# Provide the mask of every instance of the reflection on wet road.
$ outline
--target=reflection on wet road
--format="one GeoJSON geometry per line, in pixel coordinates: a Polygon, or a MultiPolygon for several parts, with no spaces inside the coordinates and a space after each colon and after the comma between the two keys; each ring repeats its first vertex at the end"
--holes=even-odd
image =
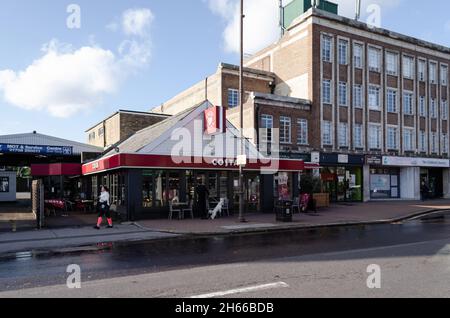
{"type": "Polygon", "coordinates": [[[172,269],[193,267],[205,265],[244,262],[253,262],[295,256],[309,255],[395,245],[437,240],[450,238],[450,215],[443,212],[421,219],[399,224],[366,226],[340,227],[255,234],[198,238],[187,238],[156,242],[141,242],[121,244],[112,244],[101,251],[58,255],[34,256],[30,253],[20,253],[15,258],[0,260],[0,291],[60,284],[64,284],[67,278],[66,269],[69,264],[81,265],[83,281],[156,272],[172,269]]]}

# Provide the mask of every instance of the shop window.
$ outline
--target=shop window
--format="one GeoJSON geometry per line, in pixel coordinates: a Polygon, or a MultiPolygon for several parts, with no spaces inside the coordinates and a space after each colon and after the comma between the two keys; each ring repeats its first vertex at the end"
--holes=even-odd
{"type": "Polygon", "coordinates": [[[379,169],[371,169],[370,174],[370,190],[372,199],[383,199],[400,198],[400,183],[399,185],[400,178],[400,169],[387,169],[381,168],[379,169]]]}
{"type": "Polygon", "coordinates": [[[9,188],[9,177],[0,177],[0,193],[8,193],[10,191],[9,188]]]}

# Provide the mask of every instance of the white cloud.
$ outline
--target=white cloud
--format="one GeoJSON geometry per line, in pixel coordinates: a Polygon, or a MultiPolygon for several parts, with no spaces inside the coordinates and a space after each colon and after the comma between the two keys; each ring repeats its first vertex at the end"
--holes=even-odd
{"type": "MultiPolygon", "coordinates": [[[[279,12],[278,1],[274,0],[245,0],[244,7],[246,17],[244,25],[245,29],[244,40],[245,52],[251,54],[278,40],[280,34],[279,25],[279,12]]],[[[235,53],[239,52],[239,0],[202,0],[207,3],[211,11],[222,18],[226,25],[223,33],[224,43],[224,47],[226,51],[235,53]]],[[[362,19],[366,16],[367,7],[372,4],[376,4],[381,6],[382,10],[388,10],[394,8],[399,5],[402,0],[374,0],[368,1],[362,0],[362,19]]],[[[335,0],[332,2],[339,3],[339,11],[341,15],[353,18],[355,11],[355,0],[335,0]]],[[[288,0],[284,0],[285,5],[292,1],[288,0]]]]}
{"type": "Polygon", "coordinates": [[[154,19],[153,13],[149,9],[143,8],[138,9],[130,9],[124,12],[122,18],[122,24],[123,30],[126,35],[143,36],[147,35],[150,27],[154,19]]]}
{"type": "MultiPolygon", "coordinates": [[[[142,68],[148,65],[151,55],[151,41],[147,39],[126,39],[120,44],[116,53],[110,50],[104,49],[93,43],[75,50],[71,44],[63,44],[54,39],[42,47],[42,55],[23,70],[19,71],[8,69],[0,71],[0,92],[6,102],[26,110],[47,111],[50,115],[63,118],[71,116],[81,111],[89,110],[100,104],[105,96],[116,92],[122,83],[131,75],[142,68]]],[[[151,20],[146,20],[139,17],[128,24],[130,35],[142,35],[147,34],[151,20]]],[[[129,14],[124,13],[124,17],[129,17],[129,14]]]]}

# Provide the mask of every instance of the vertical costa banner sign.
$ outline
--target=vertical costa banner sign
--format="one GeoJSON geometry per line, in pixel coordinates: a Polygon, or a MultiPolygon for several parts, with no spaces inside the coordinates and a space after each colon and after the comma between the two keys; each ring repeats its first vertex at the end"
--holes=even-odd
{"type": "Polygon", "coordinates": [[[214,106],[205,110],[204,115],[204,124],[205,132],[210,135],[222,133],[225,133],[226,125],[226,109],[218,106],[214,106]]]}

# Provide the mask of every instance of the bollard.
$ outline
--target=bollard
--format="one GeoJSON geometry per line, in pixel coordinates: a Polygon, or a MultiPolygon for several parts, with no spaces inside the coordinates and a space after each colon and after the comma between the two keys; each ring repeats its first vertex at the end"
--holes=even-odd
{"type": "Polygon", "coordinates": [[[13,220],[9,221],[11,222],[12,228],[12,232],[16,232],[17,230],[17,226],[15,221],[13,220]]]}

